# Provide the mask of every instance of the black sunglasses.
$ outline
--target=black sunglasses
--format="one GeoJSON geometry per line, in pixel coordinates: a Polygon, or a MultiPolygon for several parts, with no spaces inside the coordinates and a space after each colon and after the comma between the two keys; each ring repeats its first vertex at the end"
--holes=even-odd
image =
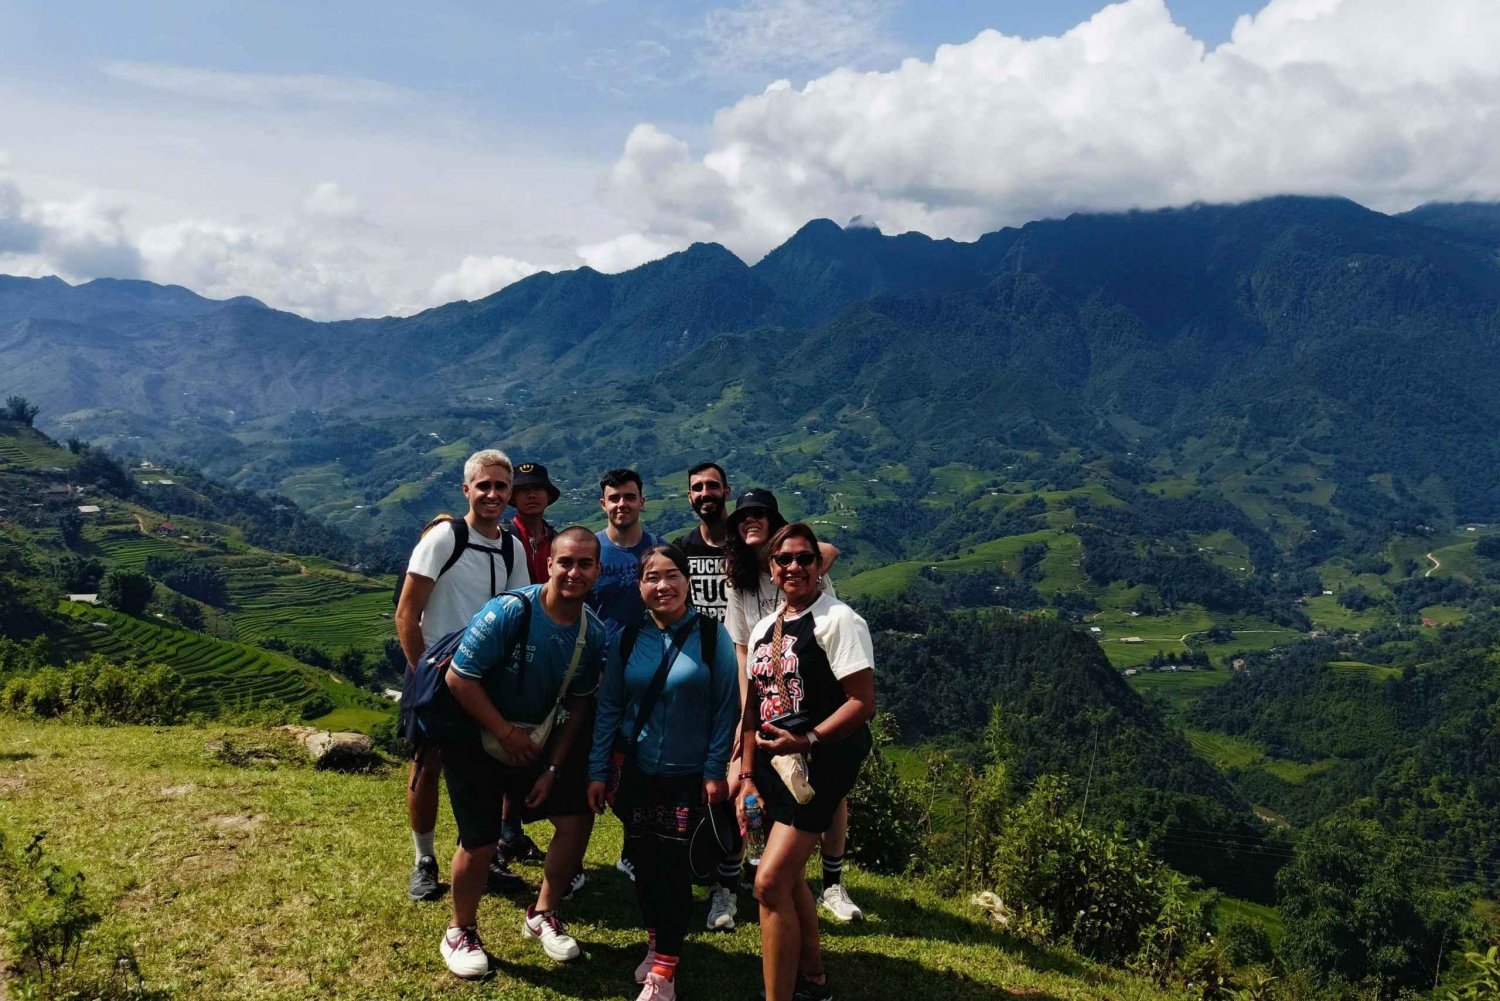
{"type": "Polygon", "coordinates": [[[805,551],[794,553],[777,553],[770,558],[780,567],[785,568],[791,566],[794,562],[800,567],[806,568],[812,566],[818,559],[816,554],[805,551]]]}

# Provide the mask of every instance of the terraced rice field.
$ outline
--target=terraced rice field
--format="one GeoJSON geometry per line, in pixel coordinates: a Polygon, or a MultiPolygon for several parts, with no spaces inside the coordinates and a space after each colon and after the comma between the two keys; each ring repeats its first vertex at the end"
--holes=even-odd
{"type": "Polygon", "coordinates": [[[171,556],[180,555],[194,548],[171,540],[142,534],[135,524],[123,525],[91,525],[85,527],[84,538],[90,545],[94,555],[121,569],[138,572],[144,569],[146,559],[151,556],[171,556]]]}
{"type": "Polygon", "coordinates": [[[256,708],[269,703],[298,706],[323,689],[310,669],[283,655],[236,643],[218,640],[195,632],[143,620],[104,609],[76,603],[63,603],[59,609],[82,626],[67,644],[67,654],[74,657],[97,653],[116,659],[138,658],[165,664],[184,678],[189,691],[191,709],[204,712],[256,708]],[[92,623],[103,623],[109,627],[103,630],[92,623]]]}
{"type": "Polygon", "coordinates": [[[291,642],[306,642],[334,652],[350,647],[377,651],[386,638],[393,636],[391,589],[385,584],[274,557],[249,555],[220,558],[228,573],[232,618],[241,639],[254,640],[275,637],[291,642]]]}
{"type": "Polygon", "coordinates": [[[77,461],[71,453],[52,444],[33,429],[10,422],[0,421],[0,463],[34,468],[69,467],[77,461]]]}

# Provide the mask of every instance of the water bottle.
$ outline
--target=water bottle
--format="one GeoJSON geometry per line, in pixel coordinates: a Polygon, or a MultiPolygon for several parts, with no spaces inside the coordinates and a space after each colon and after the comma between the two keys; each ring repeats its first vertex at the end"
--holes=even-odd
{"type": "Polygon", "coordinates": [[[751,866],[755,866],[764,850],[765,842],[764,816],[761,804],[757,796],[752,794],[745,797],[744,808],[746,822],[745,843],[745,854],[751,866]]]}

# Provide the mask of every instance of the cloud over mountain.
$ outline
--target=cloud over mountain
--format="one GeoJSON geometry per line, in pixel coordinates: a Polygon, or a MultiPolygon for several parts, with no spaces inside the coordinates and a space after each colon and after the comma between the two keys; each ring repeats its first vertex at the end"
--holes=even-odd
{"type": "Polygon", "coordinates": [[[1431,200],[1500,197],[1500,65],[1488,50],[1500,33],[1500,6],[1488,0],[1450,0],[1438,6],[1405,0],[1274,0],[1256,15],[1240,18],[1229,42],[1210,50],[1174,22],[1163,0],[1125,0],[1058,37],[1022,39],[987,30],[965,44],[941,46],[930,60],[908,59],[889,73],[838,70],[796,87],[783,80],[718,112],[702,155],[671,134],[648,123],[634,129],[606,182],[607,198],[636,228],[609,246],[655,248],[714,238],[751,259],[769,250],[810,217],[864,215],[886,229],[968,238],[1000,226],[1082,209],[1119,209],[1244,199],[1277,192],[1343,194],[1384,210],[1431,200]]]}

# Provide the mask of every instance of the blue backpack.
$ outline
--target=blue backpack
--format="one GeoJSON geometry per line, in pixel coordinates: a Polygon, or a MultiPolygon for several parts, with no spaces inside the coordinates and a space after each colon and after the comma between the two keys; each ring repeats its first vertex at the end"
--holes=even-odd
{"type": "MultiPolygon", "coordinates": [[[[442,636],[425,650],[415,666],[404,674],[396,734],[405,741],[415,760],[425,746],[464,736],[473,725],[471,719],[454,698],[446,682],[448,668],[467,630],[467,625],[442,636]]],[[[523,655],[530,624],[531,602],[525,594],[509,590],[502,595],[516,598],[522,605],[519,625],[509,643],[512,658],[523,655]]]]}

